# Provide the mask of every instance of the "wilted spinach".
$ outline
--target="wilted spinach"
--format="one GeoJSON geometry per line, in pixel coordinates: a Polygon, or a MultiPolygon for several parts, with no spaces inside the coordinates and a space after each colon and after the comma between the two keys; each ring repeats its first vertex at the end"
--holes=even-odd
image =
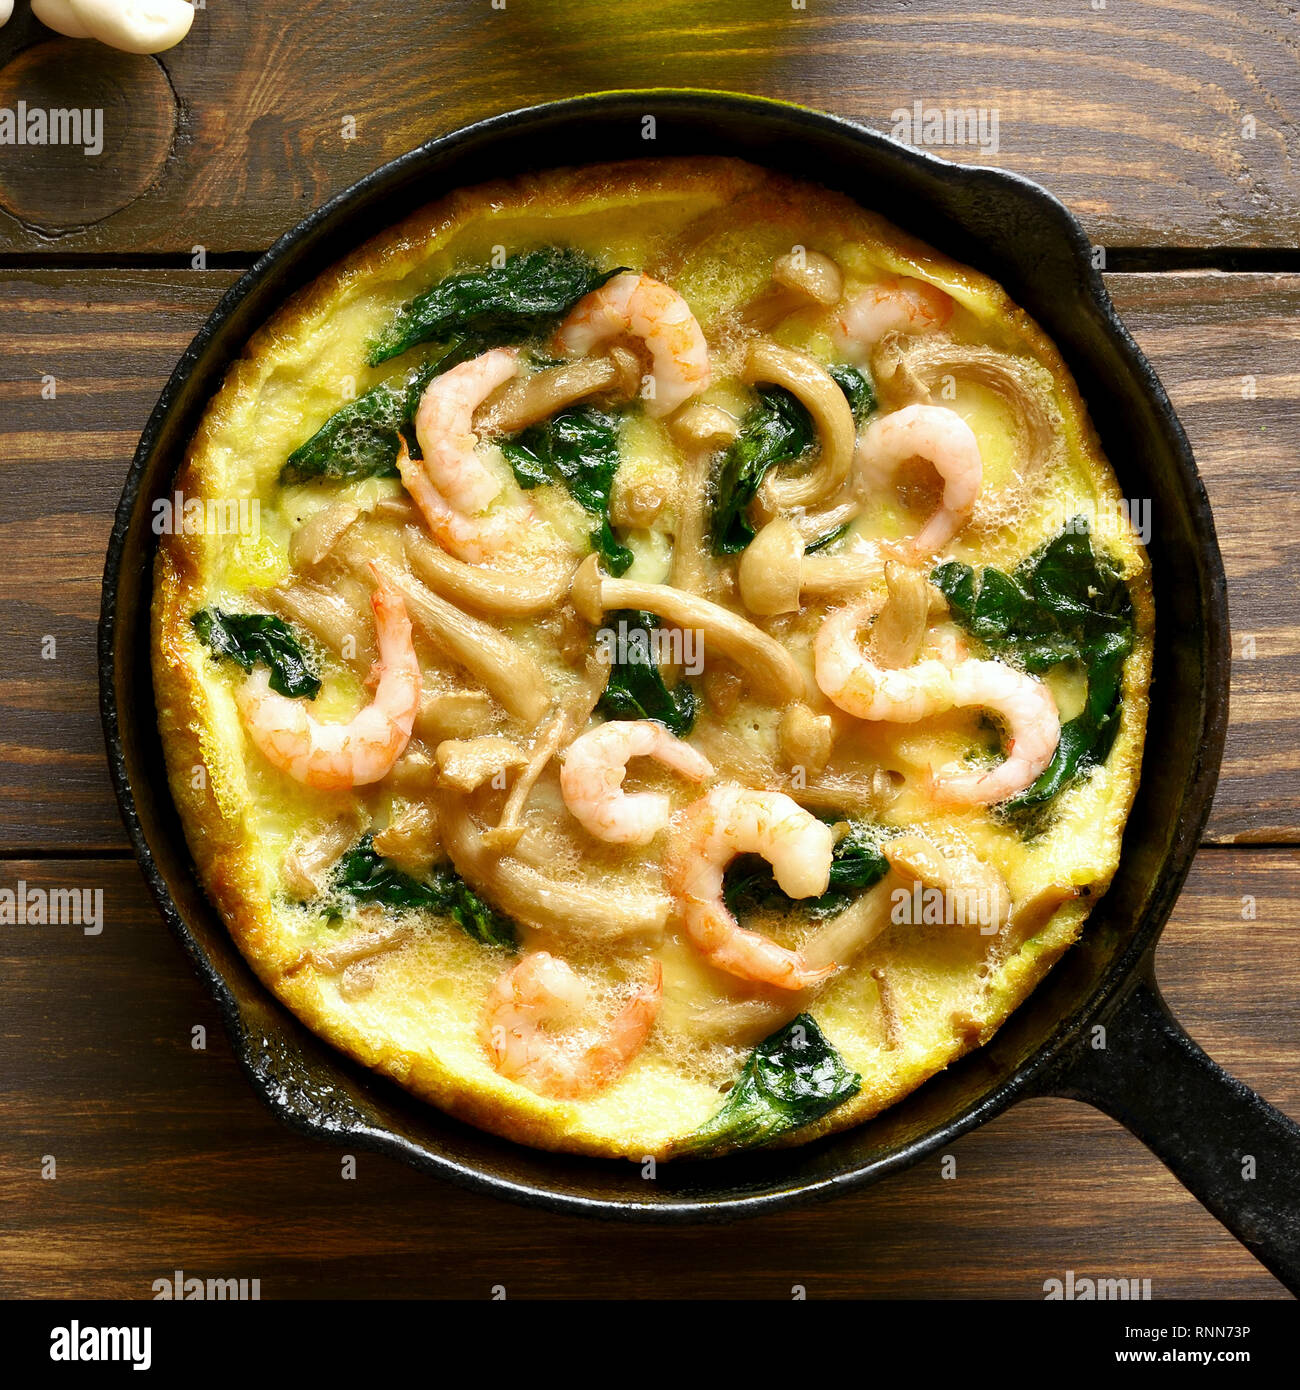
{"type": "Polygon", "coordinates": [[[312,669],[303,647],[287,623],[274,615],[255,613],[230,613],[214,607],[197,611],[190,620],[196,634],[215,656],[232,658],[247,672],[260,663],[270,667],[270,688],[286,697],[315,699],[322,682],[312,669]]]}
{"type": "Polygon", "coordinates": [[[756,855],[742,855],[733,860],[724,877],[724,897],[729,910],[737,916],[754,909],[796,909],[815,920],[835,916],[849,906],[856,897],[884,877],[890,867],[880,847],[887,834],[883,828],[868,822],[856,822],[833,849],[829,883],[826,892],[816,898],[792,899],[781,890],[767,861],[756,855]]]}
{"type": "Polygon", "coordinates": [[[849,402],[855,425],[860,426],[869,414],[874,410],[876,403],[874,388],[868,377],[856,367],[846,364],[836,364],[827,368],[828,373],[837,384],[849,402]]]}
{"type": "Polygon", "coordinates": [[[748,412],[739,433],[724,454],[714,483],[711,532],[714,553],[721,555],[742,552],[757,533],[745,514],[768,470],[775,465],[799,459],[814,444],[815,432],[809,414],[793,395],[780,387],[759,387],[757,404],[748,412]]]}
{"type": "Polygon", "coordinates": [[[296,448],[289,456],[278,477],[281,484],[300,483],[317,477],[346,482],[362,478],[396,476],[399,441],[404,434],[410,447],[414,442],[409,428],[426,385],[437,376],[475,355],[481,345],[473,339],[460,340],[409,374],[403,381],[380,383],[336,411],[310,438],[296,448]]]}
{"type": "MultiPolygon", "coordinates": [[[[816,442],[816,432],[806,408],[788,391],[776,386],[760,386],[757,403],[746,416],[739,434],[724,453],[712,486],[711,536],[714,554],[734,554],[744,550],[756,533],[746,514],[767,472],[774,466],[799,460],[816,442]]],[[[874,390],[865,375],[852,366],[840,365],[827,369],[848,400],[857,424],[875,407],[874,390]]],[[[835,533],[820,542],[828,545],[835,533]]]]}
{"type": "Polygon", "coordinates": [[[994,652],[1007,657],[1033,674],[1041,674],[1063,661],[1076,660],[1087,670],[1088,692],[1083,712],[1062,727],[1060,742],[1051,763],[1030,787],[1003,805],[1002,813],[1033,829],[1037,819],[1029,814],[1107,756],[1120,724],[1122,668],[1134,642],[1133,606],[1125,582],[1108,557],[1093,550],[1086,519],[1076,516],[1063,531],[1021,561],[1009,575],[989,566],[978,576],[970,566],[951,560],[933,570],[931,580],[947,597],[955,619],[994,652]]]}
{"type": "Polygon", "coordinates": [[[522,487],[529,489],[545,483],[561,481],[584,509],[599,519],[599,527],[591,533],[592,545],[600,555],[609,574],[623,575],[633,562],[633,554],[616,536],[609,522],[610,495],[619,464],[618,417],[589,407],[565,408],[549,420],[529,428],[500,446],[522,487]]]}
{"type": "Polygon", "coordinates": [[[570,248],[542,248],[508,257],[502,265],[466,271],[449,276],[402,307],[371,346],[368,362],[373,366],[398,355],[422,342],[446,341],[468,335],[495,343],[520,342],[539,334],[557,322],[580,299],[603,284],[622,269],[600,270],[585,254],[570,248]]]}
{"type": "Polygon", "coordinates": [[[720,1111],[675,1149],[678,1154],[701,1156],[722,1148],[760,1146],[785,1133],[810,1124],[858,1092],[861,1074],[850,1073],[811,1015],[804,1013],[763,1041],[751,1053],[720,1111]]]}
{"type": "Polygon", "coordinates": [[[848,534],[851,523],[846,523],[834,529],[805,546],[805,553],[814,553],[829,547],[848,534]]]}
{"type": "Polygon", "coordinates": [[[517,930],[512,920],[497,911],[471,890],[453,869],[445,866],[435,868],[425,880],[418,880],[403,872],[375,850],[371,834],[367,834],[339,860],[326,892],[328,916],[341,916],[343,898],[362,903],[379,903],[399,911],[423,910],[450,917],[467,933],[482,944],[513,949],[517,943],[517,930]]]}
{"type": "Polygon", "coordinates": [[[655,719],[676,735],[683,738],[694,725],[699,699],[693,687],[684,679],[670,690],[654,657],[652,635],[659,626],[659,620],[652,614],[630,610],[617,610],[605,616],[606,630],[613,640],[609,644],[613,658],[609,680],[598,707],[609,719],[655,719]]]}

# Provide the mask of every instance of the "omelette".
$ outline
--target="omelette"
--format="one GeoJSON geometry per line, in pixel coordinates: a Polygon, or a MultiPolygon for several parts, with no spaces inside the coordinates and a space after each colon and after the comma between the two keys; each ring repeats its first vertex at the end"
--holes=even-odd
{"type": "Polygon", "coordinates": [[[152,646],[156,700],[171,789],[205,890],[265,986],[324,1040],[447,1113],[522,1144],[605,1157],[687,1159],[810,1141],[868,1120],[990,1037],[1077,938],[1114,873],[1141,766],[1154,622],[1148,561],[1074,382],[1053,344],[1001,288],[840,194],[738,161],[695,157],[556,170],[458,191],[377,236],[295,296],[253,337],[208,406],[168,498],[158,500],[152,646]]]}

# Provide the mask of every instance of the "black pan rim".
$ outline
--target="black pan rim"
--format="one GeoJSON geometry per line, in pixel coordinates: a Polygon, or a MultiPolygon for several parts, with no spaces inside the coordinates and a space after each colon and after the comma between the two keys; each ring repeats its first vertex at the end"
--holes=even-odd
{"type": "Polygon", "coordinates": [[[381,166],[339,193],[278,239],[225,293],[180,358],[142,432],[115,515],[106,557],[98,638],[101,713],[113,786],[134,852],[159,910],[214,997],[246,1077],[278,1117],[298,1131],[395,1157],[470,1189],[532,1207],[645,1224],[718,1222],[829,1199],[909,1166],[1040,1088],[1080,1031],[1124,993],[1144,969],[1186,877],[1209,815],[1226,730],[1229,651],[1226,584],[1208,501],[1188,442],[1158,377],[1119,318],[1090,255],[1091,245],[1078,221],[1055,196],[1024,176],[986,166],[956,165],[830,114],[772,99],[702,89],[654,88],[600,92],[508,111],[435,138],[381,166]],[[225,977],[196,940],[173,899],[139,820],[126,762],[113,679],[116,644],[117,590],[143,474],[182,385],[208,344],[251,290],[274,272],[304,238],[367,194],[408,170],[444,157],[465,143],[534,123],[649,104],[659,109],[708,109],[777,116],[795,130],[831,129],[948,182],[1011,185],[1052,223],[1086,279],[1091,306],[1160,420],[1180,464],[1178,480],[1200,545],[1207,635],[1207,689],[1201,692],[1201,754],[1158,887],[1125,950],[1110,964],[1100,987],[1006,1079],[942,1126],[855,1169],[773,1190],[649,1202],[587,1197],[508,1179],[422,1148],[390,1130],[365,1126],[339,1130],[301,1112],[272,1089],[254,1062],[246,1020],[225,977]]]}

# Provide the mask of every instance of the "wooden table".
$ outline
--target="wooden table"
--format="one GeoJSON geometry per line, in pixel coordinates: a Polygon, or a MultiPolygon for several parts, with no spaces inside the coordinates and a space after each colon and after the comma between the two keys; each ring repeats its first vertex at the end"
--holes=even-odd
{"type": "Polygon", "coordinates": [[[1150,1277],[1155,1296],[1284,1297],[1285,1291],[1134,1140],[1109,1119],[1068,1101],[1026,1103],[955,1145],[957,1179],[942,1180],[937,1160],[831,1206],[707,1230],[633,1230],[516,1209],[458,1191],[387,1160],[362,1155],[355,1181],[341,1180],[339,1152],[281,1128],[242,1081],[210,1002],[148,900],[112,803],[96,711],[94,631],[108,522],[141,425],[177,356],[239,268],[324,198],[423,139],[509,107],[608,86],[693,85],[752,91],[824,107],[883,131],[912,103],[997,110],[1000,151],[944,148],[954,160],[992,162],[1040,180],[1071,205],[1108,257],[1110,291],[1180,410],[1213,501],[1231,587],[1235,658],[1229,747],[1206,842],[1159,952],[1159,977],[1175,1010],[1208,1051],[1279,1107],[1300,1115],[1300,733],[1295,722],[1300,649],[1295,600],[1300,566],[1300,15],[1282,0],[1208,6],[1196,0],[1006,0],[993,11],[943,0],[770,0],[620,6],[601,0],[473,0],[209,0],[183,45],[155,61],[55,39],[24,11],[0,32],[0,106],[103,106],[104,152],[0,146],[0,780],[0,883],[103,888],[106,926],[98,937],[52,926],[0,927],[4,1217],[0,1294],[145,1297],[170,1272],[260,1279],[263,1296],[394,1295],[660,1297],[902,1296],[1042,1297],[1043,1280],[1066,1272],[1150,1277]]]}

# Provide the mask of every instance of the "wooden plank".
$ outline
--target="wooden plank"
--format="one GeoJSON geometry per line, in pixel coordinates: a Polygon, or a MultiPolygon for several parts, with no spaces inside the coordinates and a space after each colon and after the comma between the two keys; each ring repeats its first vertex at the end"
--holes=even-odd
{"type": "MultiPolygon", "coordinates": [[[[1151,1278],[1153,1297],[1281,1297],[1285,1292],[1135,1140],[1099,1113],[1067,1101],[1028,1102],[952,1146],[957,1177],[945,1180],[936,1161],[826,1206],[716,1228],[634,1229],[513,1208],[465,1193],[385,1159],[360,1154],[354,1182],[341,1178],[340,1151],[280,1127],[250,1091],[229,1051],[214,1005],[192,975],[128,861],[46,861],[3,864],[0,885],[103,889],[103,932],[89,937],[73,926],[6,926],[0,936],[0,1012],[5,1062],[0,1074],[6,1124],[0,1140],[0,1182],[9,1210],[0,1295],[145,1298],[178,1267],[193,1276],[260,1278],[262,1297],[414,1296],[487,1298],[502,1283],[509,1297],[790,1298],[797,1284],[811,1297],[1042,1297],[1044,1280],[1065,1274],[1151,1278]],[[46,1154],[57,1161],[54,1181],[39,1176],[46,1154]],[[190,1046],[197,1025],[207,1029],[206,1051],[190,1046]]],[[[1158,970],[1168,998],[1194,1036],[1234,1073],[1293,1115],[1300,1107],[1300,853],[1236,849],[1202,851],[1158,955],[1158,970]],[[1255,896],[1257,921],[1242,921],[1242,894],[1255,896]]]]}
{"type": "Polygon", "coordinates": [[[1296,691],[1300,682],[1300,622],[1295,604],[1300,568],[1300,344],[1295,325],[1300,312],[1300,276],[1232,276],[1207,272],[1176,276],[1111,276],[1108,283],[1120,312],[1163,379],[1191,441],[1211,502],[1228,579],[1233,651],[1230,722],[1220,784],[1207,834],[1217,842],[1278,843],[1300,841],[1300,741],[1296,734],[1296,691]]]}
{"type": "MultiPolygon", "coordinates": [[[[167,374],[204,316],[233,278],[230,272],[35,271],[0,274],[0,340],[7,344],[0,370],[0,455],[5,501],[0,527],[7,562],[0,574],[0,637],[7,660],[0,681],[0,762],[16,795],[0,803],[0,828],[11,847],[106,849],[125,845],[104,769],[96,705],[94,641],[103,553],[113,508],[138,435],[167,374]],[[41,399],[44,376],[55,377],[55,399],[41,399]],[[47,636],[56,640],[54,659],[45,659],[47,636]]],[[[1300,313],[1300,277],[1201,274],[1110,276],[1116,302],[1165,380],[1193,443],[1213,501],[1229,576],[1236,639],[1229,743],[1210,839],[1286,843],[1300,838],[1300,743],[1293,717],[1300,648],[1293,598],[1300,569],[1300,452],[1295,427],[1300,348],[1293,326],[1300,313]]]]}
{"type": "Polygon", "coordinates": [[[0,468],[5,500],[0,513],[0,646],[5,658],[0,678],[0,764],[8,794],[0,803],[0,840],[10,847],[116,848],[126,844],[106,770],[97,701],[96,633],[104,555],[113,514],[138,437],[171,368],[232,277],[231,273],[33,272],[0,278],[0,468]]]}
{"type": "Polygon", "coordinates": [[[44,253],[262,249],[317,204],[385,161],[433,137],[490,114],[596,89],[675,85],[750,92],[825,108],[884,132],[899,124],[895,111],[981,109],[998,120],[996,150],[969,143],[934,147],[958,161],[992,163],[1043,181],[1082,217],[1095,241],[1111,246],[1294,247],[1300,200],[1295,170],[1300,154],[1300,36],[1285,0],[1207,6],[1200,0],[1126,0],[1101,6],[1009,0],[993,9],[964,7],[951,0],[821,0],[797,10],[788,0],[699,5],[690,0],[662,0],[649,12],[594,0],[524,0],[501,7],[444,0],[394,0],[343,23],[328,4],[275,0],[255,7],[216,2],[199,11],[190,38],[158,59],[111,60],[83,44],[70,51],[22,9],[0,35],[0,105],[103,105],[104,153],[7,149],[0,181],[1,248],[44,253]],[[98,85],[88,79],[111,61],[121,77],[98,85]]]}

